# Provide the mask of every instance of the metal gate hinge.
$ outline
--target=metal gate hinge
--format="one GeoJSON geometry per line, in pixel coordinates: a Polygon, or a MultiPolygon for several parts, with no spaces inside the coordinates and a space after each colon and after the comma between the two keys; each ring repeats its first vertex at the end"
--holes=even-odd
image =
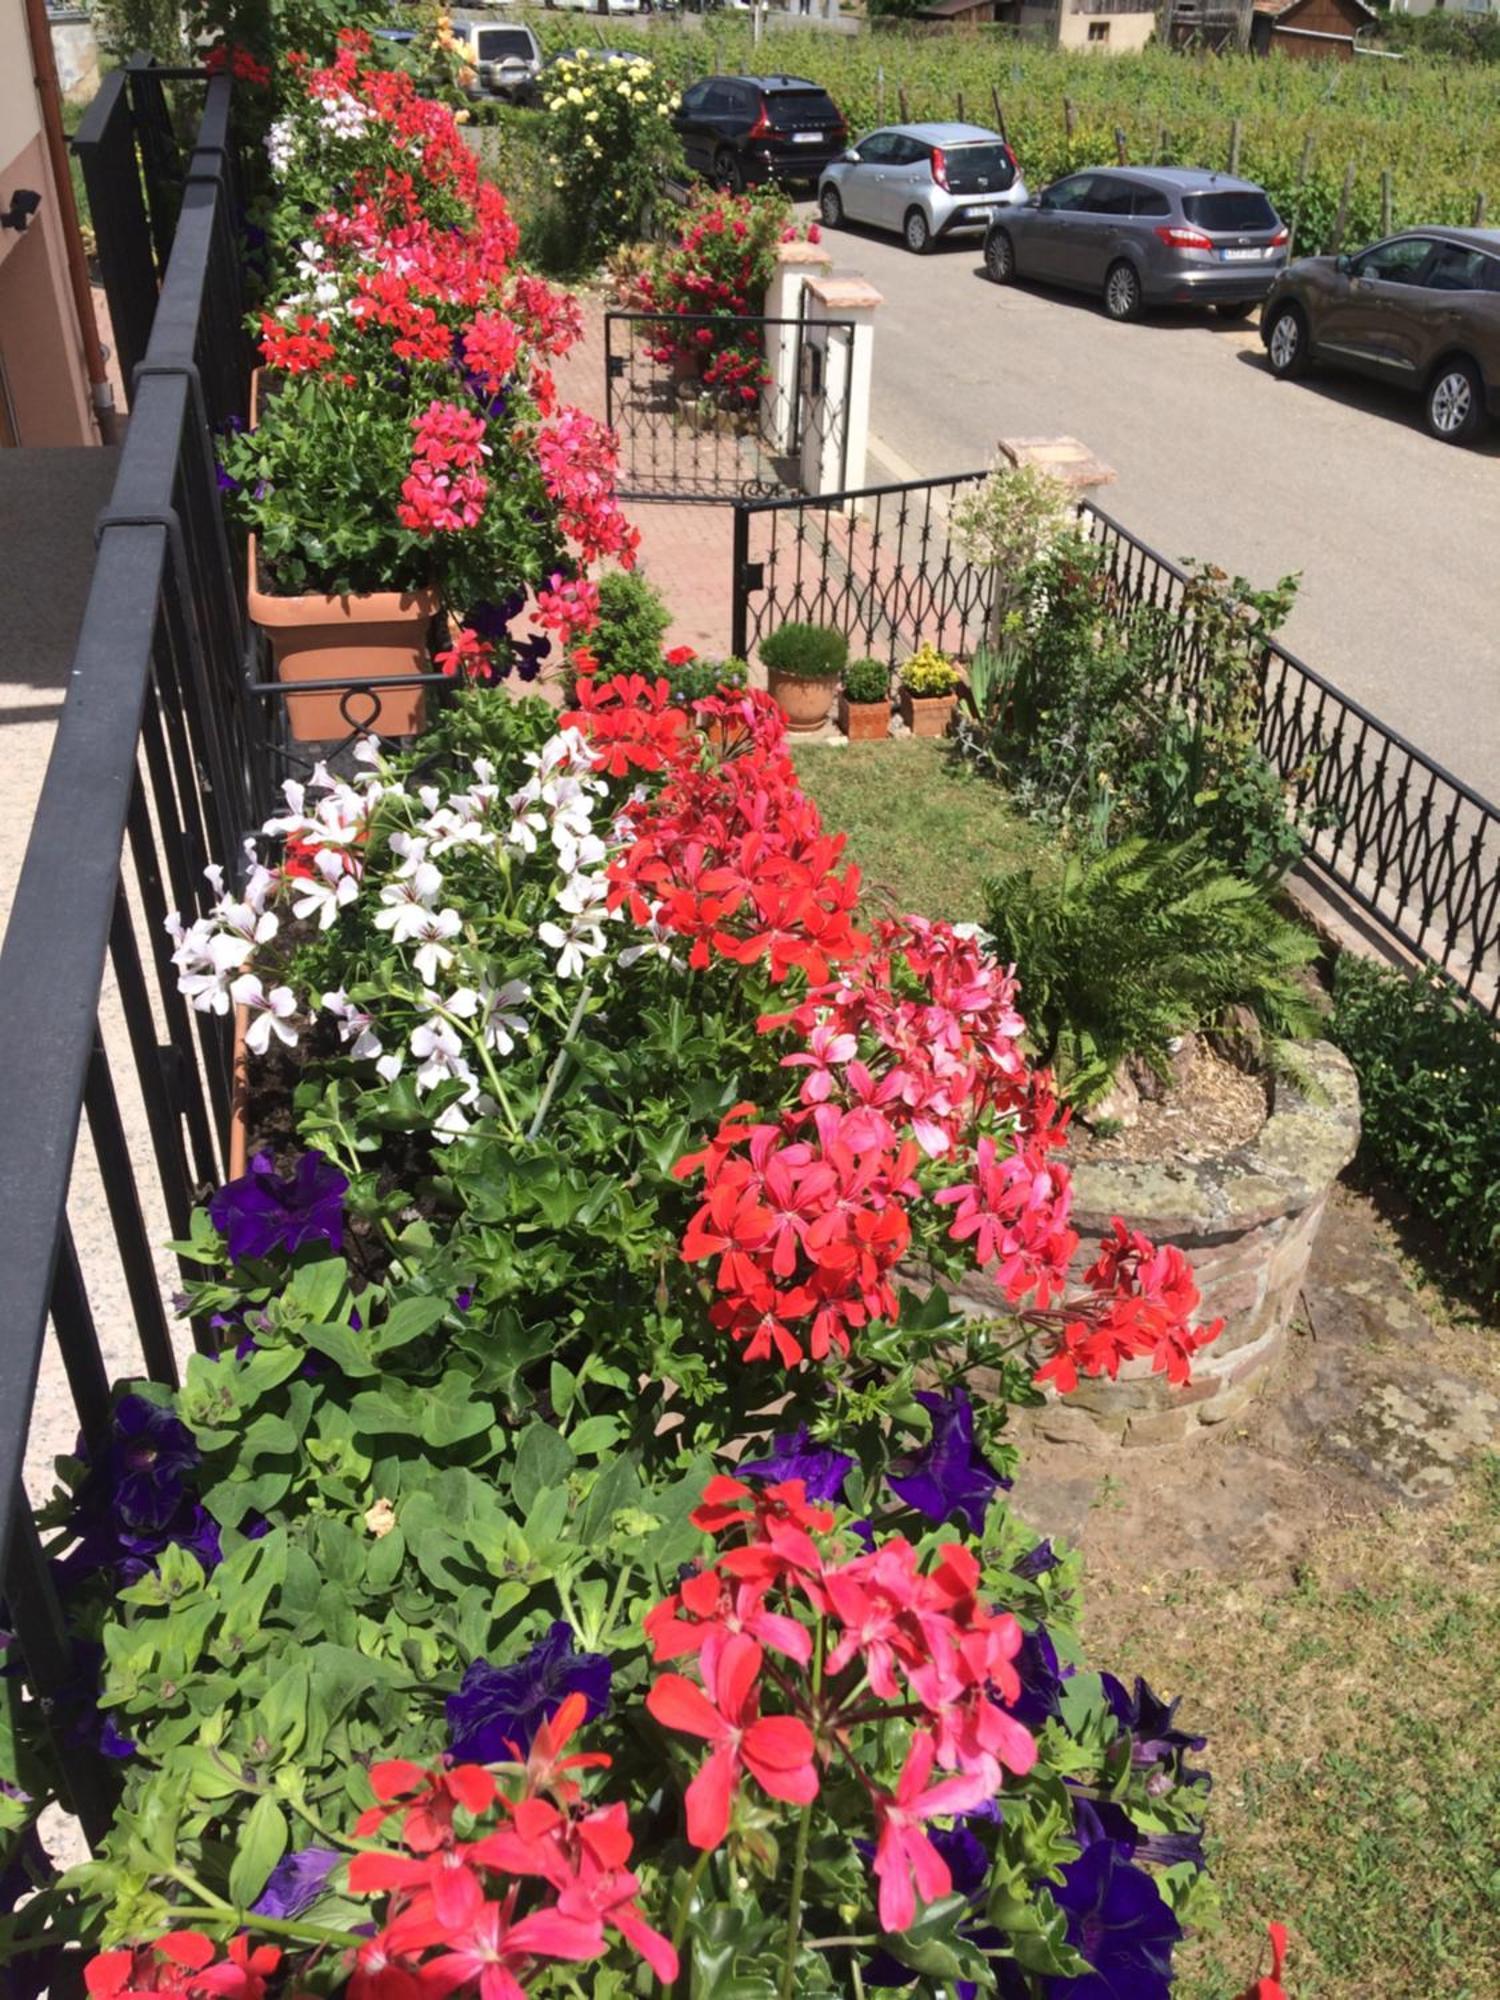
{"type": "Polygon", "coordinates": [[[606,361],[606,371],[608,379],[621,379],[626,373],[626,357],[619,355],[609,355],[606,361]]]}
{"type": "Polygon", "coordinates": [[[748,562],[741,565],[740,572],[740,587],[743,593],[759,592],[765,588],[764,567],[763,562],[748,562]]]}

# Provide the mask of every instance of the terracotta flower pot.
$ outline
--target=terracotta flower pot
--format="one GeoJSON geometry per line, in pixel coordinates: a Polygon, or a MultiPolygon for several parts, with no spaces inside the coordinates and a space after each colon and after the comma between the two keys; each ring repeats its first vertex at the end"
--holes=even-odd
{"type": "Polygon", "coordinates": [[[917,697],[903,686],[899,694],[900,712],[908,728],[914,737],[937,738],[946,734],[956,703],[956,694],[933,697],[917,697]]]}
{"type": "Polygon", "coordinates": [[[841,693],[838,705],[838,724],[851,742],[860,741],[885,740],[889,735],[890,711],[889,702],[874,702],[852,703],[841,693]]]}
{"type": "Polygon", "coordinates": [[[813,679],[793,676],[771,667],[768,671],[769,692],[785,713],[789,730],[794,733],[811,733],[825,725],[839,684],[836,676],[813,679]]]}
{"type": "Polygon", "coordinates": [[[247,599],[248,614],[270,639],[276,676],[283,683],[337,679],[358,690],[347,697],[335,689],[287,698],[289,734],[298,743],[345,737],[354,726],[385,736],[410,735],[424,727],[426,706],[423,688],[404,688],[372,699],[360,684],[366,681],[405,677],[430,670],[426,633],[440,606],[436,590],[378,592],[340,597],[318,593],[295,596],[277,596],[260,587],[255,536],[249,536],[247,599]]]}
{"type": "MultiPolygon", "coordinates": [[[[371,679],[401,678],[430,669],[426,633],[441,604],[437,591],[379,592],[340,597],[318,593],[281,597],[261,587],[256,536],[248,537],[247,611],[270,639],[276,678],[283,682],[342,679],[352,685],[371,679]]],[[[349,697],[350,722],[338,690],[287,698],[289,737],[301,743],[345,737],[354,726],[385,736],[409,735],[425,726],[425,689],[407,688],[379,698],[374,708],[363,690],[349,697]]],[[[254,430],[268,386],[265,369],[255,369],[250,382],[249,423],[254,430]]]]}

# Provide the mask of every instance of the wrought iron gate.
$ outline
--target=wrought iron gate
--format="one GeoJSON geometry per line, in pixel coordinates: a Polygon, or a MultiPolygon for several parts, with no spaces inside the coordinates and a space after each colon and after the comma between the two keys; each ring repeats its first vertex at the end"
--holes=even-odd
{"type": "Polygon", "coordinates": [[[706,502],[796,495],[803,491],[803,466],[810,450],[832,486],[841,490],[847,478],[848,397],[854,334],[852,322],[707,314],[663,316],[637,312],[608,312],[605,318],[606,413],[619,438],[619,490],[624,498],[706,502]]]}

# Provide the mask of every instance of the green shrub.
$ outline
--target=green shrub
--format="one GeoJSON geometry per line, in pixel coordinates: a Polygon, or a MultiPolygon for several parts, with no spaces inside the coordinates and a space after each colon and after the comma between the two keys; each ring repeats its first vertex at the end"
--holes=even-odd
{"type": "Polygon", "coordinates": [[[1056,1066],[1068,1096],[1084,1106],[1105,1091],[1123,1059],[1134,1055],[1162,1071],[1171,1038],[1214,1023],[1235,1003],[1250,1007],[1269,1036],[1286,1037],[1311,1033],[1321,1019],[1298,973],[1317,956],[1317,941],[1274,909],[1267,889],[1235,877],[1211,854],[1202,835],[1177,845],[1130,840],[1094,859],[1070,856],[1060,876],[1041,879],[1029,868],[1005,874],[986,885],[987,922],[999,958],[1017,963],[1022,973],[1021,1008],[1042,1058],[1056,1066]]]}
{"type": "Polygon", "coordinates": [[[1302,842],[1287,813],[1284,783],[1260,750],[1260,660],[1265,641],[1285,619],[1295,595],[1295,576],[1265,591],[1204,565],[1191,569],[1178,606],[1130,606],[1113,584],[1103,550],[1050,511],[1046,487],[1021,486],[1015,473],[998,472],[967,498],[960,525],[967,551],[995,571],[993,636],[959,733],[961,755],[1010,784],[1025,805],[1096,848],[1133,835],[1170,843],[1204,831],[1214,853],[1238,873],[1258,879],[1281,877],[1299,856],[1302,842]],[[1190,649],[1191,699],[1185,698],[1184,643],[1190,649]]]}
{"type": "Polygon", "coordinates": [[[941,697],[954,693],[961,678],[955,665],[929,644],[924,644],[899,669],[901,686],[918,699],[928,699],[941,697]]]}
{"type": "Polygon", "coordinates": [[[851,663],[844,672],[843,691],[849,703],[859,705],[872,705],[889,702],[890,686],[889,669],[884,662],[871,658],[866,658],[851,663]]]}
{"type": "Polygon", "coordinates": [[[711,698],[723,690],[740,691],[748,684],[748,667],[745,661],[732,657],[719,660],[695,658],[683,661],[665,660],[658,672],[669,681],[673,702],[687,707],[696,701],[711,698]]]}
{"type": "Polygon", "coordinates": [[[849,659],[847,640],[836,629],[807,623],[791,622],[781,627],[760,644],[761,659],[767,668],[797,679],[817,680],[826,679],[839,680],[849,659]]]}
{"type": "Polygon", "coordinates": [[[588,648],[597,662],[601,680],[618,673],[638,673],[653,677],[663,672],[663,643],[672,618],[660,594],[642,577],[634,573],[608,572],[599,578],[599,623],[587,641],[588,648]]]}
{"type": "Polygon", "coordinates": [[[1344,954],[1335,968],[1331,1036],[1353,1062],[1361,1087],[1363,1150],[1410,1200],[1422,1218],[1440,1232],[1445,1252],[1486,1298],[1500,1294],[1500,1042],[1493,1023],[1463,1005],[1438,981],[1393,971],[1344,954]]]}

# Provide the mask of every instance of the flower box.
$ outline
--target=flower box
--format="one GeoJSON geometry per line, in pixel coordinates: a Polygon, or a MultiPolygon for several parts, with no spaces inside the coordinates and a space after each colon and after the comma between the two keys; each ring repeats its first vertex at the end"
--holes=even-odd
{"type": "MultiPolygon", "coordinates": [[[[246,611],[270,642],[275,677],[282,682],[341,680],[345,688],[286,698],[288,736],[295,742],[327,742],[364,729],[389,738],[417,733],[426,723],[425,689],[414,686],[376,697],[359,684],[369,680],[402,678],[430,670],[428,630],[441,605],[436,590],[375,592],[341,597],[319,593],[283,597],[262,586],[256,535],[248,535],[246,611]]],[[[251,375],[249,419],[253,430],[267,388],[264,368],[251,375]]]]}
{"type": "Polygon", "coordinates": [[[789,730],[795,733],[811,733],[825,726],[839,685],[838,674],[816,678],[794,675],[775,668],[768,668],[769,692],[785,714],[789,730]]]}
{"type": "Polygon", "coordinates": [[[931,697],[917,697],[903,686],[899,695],[899,705],[902,718],[913,737],[938,738],[946,734],[956,703],[956,694],[931,697]]]}
{"type": "Polygon", "coordinates": [[[364,729],[389,738],[417,733],[425,724],[425,689],[413,686],[378,695],[361,684],[367,681],[400,678],[430,671],[427,633],[440,605],[436,590],[390,591],[338,597],[324,594],[280,596],[260,587],[255,536],[248,539],[247,610],[270,641],[276,678],[283,683],[337,680],[345,687],[286,698],[289,736],[296,742],[327,741],[364,729]]]}
{"type": "Polygon", "coordinates": [[[846,695],[840,695],[838,706],[838,724],[851,742],[885,740],[889,737],[890,707],[888,702],[865,702],[851,703],[846,695]]]}

